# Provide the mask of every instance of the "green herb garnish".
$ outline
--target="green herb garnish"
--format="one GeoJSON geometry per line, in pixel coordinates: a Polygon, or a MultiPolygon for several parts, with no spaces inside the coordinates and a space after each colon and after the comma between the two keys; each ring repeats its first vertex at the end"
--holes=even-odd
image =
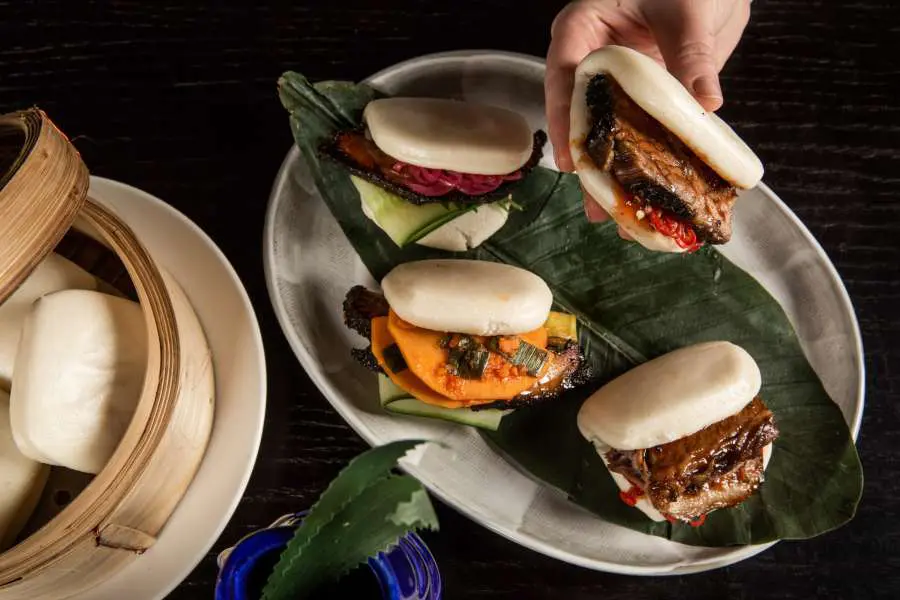
{"type": "Polygon", "coordinates": [[[547,351],[541,349],[531,344],[520,340],[520,344],[516,353],[509,359],[512,364],[517,365],[524,366],[531,377],[537,376],[547,359],[548,355],[547,351]]]}
{"type": "Polygon", "coordinates": [[[547,359],[548,355],[547,351],[541,349],[521,339],[517,340],[514,338],[505,338],[501,336],[494,336],[488,340],[487,347],[492,351],[502,356],[509,362],[514,365],[525,367],[529,376],[537,376],[547,359]],[[518,345],[515,352],[503,351],[503,343],[504,339],[514,342],[518,340],[518,345]]]}
{"type": "Polygon", "coordinates": [[[455,347],[449,349],[447,367],[449,372],[456,376],[467,379],[479,379],[483,376],[490,357],[490,352],[485,346],[472,337],[468,336],[460,336],[455,347]]]}
{"type": "Polygon", "coordinates": [[[438,521],[427,493],[420,483],[411,476],[391,473],[398,460],[423,440],[406,440],[375,447],[352,460],[335,478],[303,520],[280,557],[263,590],[262,600],[293,600],[306,597],[322,584],[339,578],[378,553],[392,547],[403,536],[412,531],[426,529],[438,531],[438,521]]]}

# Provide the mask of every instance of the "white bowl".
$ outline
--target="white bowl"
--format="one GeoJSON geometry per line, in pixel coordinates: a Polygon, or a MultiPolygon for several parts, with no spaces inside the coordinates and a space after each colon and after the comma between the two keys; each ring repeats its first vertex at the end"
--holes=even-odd
{"type": "Polygon", "coordinates": [[[192,483],[154,546],[136,560],[101,585],[80,596],[91,600],[160,599],[169,594],[193,569],[210,550],[233,514],[245,490],[257,455],[263,427],[266,395],[266,372],[262,340],[256,317],[246,291],[228,260],[208,236],[182,214],[160,200],[136,188],[104,178],[92,177],[89,192],[91,197],[113,211],[129,225],[157,262],[175,277],[191,302],[204,328],[212,354],[215,372],[216,400],[213,430],[206,454],[192,483]]]}

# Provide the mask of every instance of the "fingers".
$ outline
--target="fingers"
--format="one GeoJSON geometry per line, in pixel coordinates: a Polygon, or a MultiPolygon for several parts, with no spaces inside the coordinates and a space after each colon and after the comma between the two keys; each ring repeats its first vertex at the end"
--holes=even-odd
{"type": "Polygon", "coordinates": [[[723,104],[723,98],[718,77],[718,67],[715,54],[716,44],[715,32],[716,26],[716,0],[671,0],[661,3],[653,3],[644,15],[654,33],[667,67],[697,99],[706,110],[715,111],[723,104]]]}
{"type": "Polygon", "coordinates": [[[738,44],[749,21],[750,15],[750,0],[738,0],[733,3],[733,8],[724,24],[717,30],[716,37],[715,57],[717,70],[721,71],[738,44]]]}
{"type": "Polygon", "coordinates": [[[583,187],[582,188],[583,201],[585,214],[589,222],[595,223],[604,222],[610,218],[609,214],[602,208],[598,202],[591,197],[583,187]]]}
{"type": "Polygon", "coordinates": [[[557,15],[551,27],[551,41],[546,59],[547,65],[545,80],[545,101],[550,141],[554,150],[555,161],[559,170],[571,172],[574,168],[568,144],[571,97],[575,70],[580,61],[593,50],[607,43],[605,28],[589,3],[577,2],[570,4],[557,15]]]}
{"type": "MultiPolygon", "coordinates": [[[[584,211],[588,221],[592,223],[599,223],[607,221],[612,217],[602,208],[600,204],[589,195],[586,190],[582,187],[584,211]]],[[[628,234],[622,227],[617,227],[617,233],[623,240],[632,241],[633,237],[628,234]]]]}

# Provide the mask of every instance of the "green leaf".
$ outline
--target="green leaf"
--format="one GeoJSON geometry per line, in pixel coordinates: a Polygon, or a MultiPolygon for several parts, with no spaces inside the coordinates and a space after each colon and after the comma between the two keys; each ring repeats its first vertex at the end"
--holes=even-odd
{"type": "MultiPolygon", "coordinates": [[[[397,460],[424,440],[402,440],[372,448],[353,459],[330,484],[304,518],[275,567],[264,591],[264,598],[282,598],[281,590],[290,588],[313,554],[317,553],[315,540],[324,538],[336,522],[343,522],[360,502],[365,502],[368,493],[390,477],[397,460]]],[[[361,538],[358,549],[368,557],[381,548],[364,545],[367,538],[361,538]]],[[[347,559],[345,555],[335,554],[329,558],[335,569],[340,569],[347,559]]],[[[434,514],[426,511],[421,513],[425,519],[434,514]]],[[[387,527],[385,531],[392,532],[393,528],[387,527]]]]}
{"type": "Polygon", "coordinates": [[[437,518],[427,494],[419,482],[410,476],[400,475],[382,479],[363,490],[360,495],[320,529],[301,547],[292,542],[282,557],[292,559],[290,571],[281,576],[270,580],[263,597],[267,600],[292,600],[305,597],[322,584],[335,580],[380,552],[384,552],[397,543],[400,538],[411,531],[426,529],[438,531],[437,518]]]}
{"type": "MultiPolygon", "coordinates": [[[[566,492],[572,500],[611,522],[688,544],[718,546],[809,538],[843,525],[853,517],[862,492],[862,468],[847,425],[805,357],[795,333],[780,305],[750,276],[710,247],[691,255],[656,253],[619,239],[614,223],[590,224],[584,217],[578,177],[537,167],[517,188],[515,201],[524,209],[511,214],[506,226],[477,249],[456,256],[515,264],[537,273],[552,287],[556,309],[576,315],[580,326],[580,340],[597,376],[594,382],[554,402],[516,411],[504,418],[498,431],[483,434],[506,458],[538,478],[566,492]],[[684,345],[710,340],[729,340],[744,347],[757,361],[764,377],[761,395],[773,412],[780,431],[761,491],[738,507],[712,513],[702,527],[656,523],[619,501],[617,488],[593,448],[578,433],[575,417],[583,400],[600,385],[637,364],[684,345]]],[[[433,257],[447,257],[447,253],[415,247],[399,249],[363,216],[348,174],[308,152],[316,145],[315,131],[333,134],[333,113],[356,116],[377,92],[365,86],[332,82],[304,91],[304,98],[325,97],[320,103],[288,103],[294,134],[326,204],[373,276],[379,279],[400,262],[433,257]]],[[[310,83],[293,80],[296,88],[310,83]]]]}

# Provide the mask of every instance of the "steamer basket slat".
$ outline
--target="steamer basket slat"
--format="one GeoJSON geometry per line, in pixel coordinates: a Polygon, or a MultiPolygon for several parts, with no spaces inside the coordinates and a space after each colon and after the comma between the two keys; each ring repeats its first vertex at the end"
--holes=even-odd
{"type": "Polygon", "coordinates": [[[33,110],[28,118],[39,122],[40,132],[50,131],[68,162],[64,167],[48,165],[38,142],[18,160],[18,171],[11,176],[0,173],[0,212],[23,222],[12,237],[0,238],[0,298],[8,297],[47,253],[52,250],[78,217],[73,229],[98,239],[122,261],[130,282],[110,282],[127,295],[132,289],[144,312],[148,335],[148,362],[141,396],[130,424],[113,456],[99,474],[56,516],[0,556],[0,600],[70,597],[96,586],[141,555],[154,544],[193,479],[206,450],[213,423],[215,397],[213,363],[203,329],[193,309],[177,282],[157,265],[125,222],[98,203],[86,197],[86,171],[76,151],[40,111],[33,110]],[[22,194],[23,172],[25,189],[33,187],[54,206],[56,222],[43,230],[28,224],[16,207],[36,197],[22,194]],[[21,240],[38,258],[4,251],[21,240]],[[20,239],[24,231],[36,236],[49,235],[49,241],[20,239]],[[31,178],[56,172],[55,176],[40,185],[31,178]],[[28,168],[32,159],[42,161],[43,169],[28,168]],[[8,184],[18,180],[19,186],[9,193],[8,184]]]}

